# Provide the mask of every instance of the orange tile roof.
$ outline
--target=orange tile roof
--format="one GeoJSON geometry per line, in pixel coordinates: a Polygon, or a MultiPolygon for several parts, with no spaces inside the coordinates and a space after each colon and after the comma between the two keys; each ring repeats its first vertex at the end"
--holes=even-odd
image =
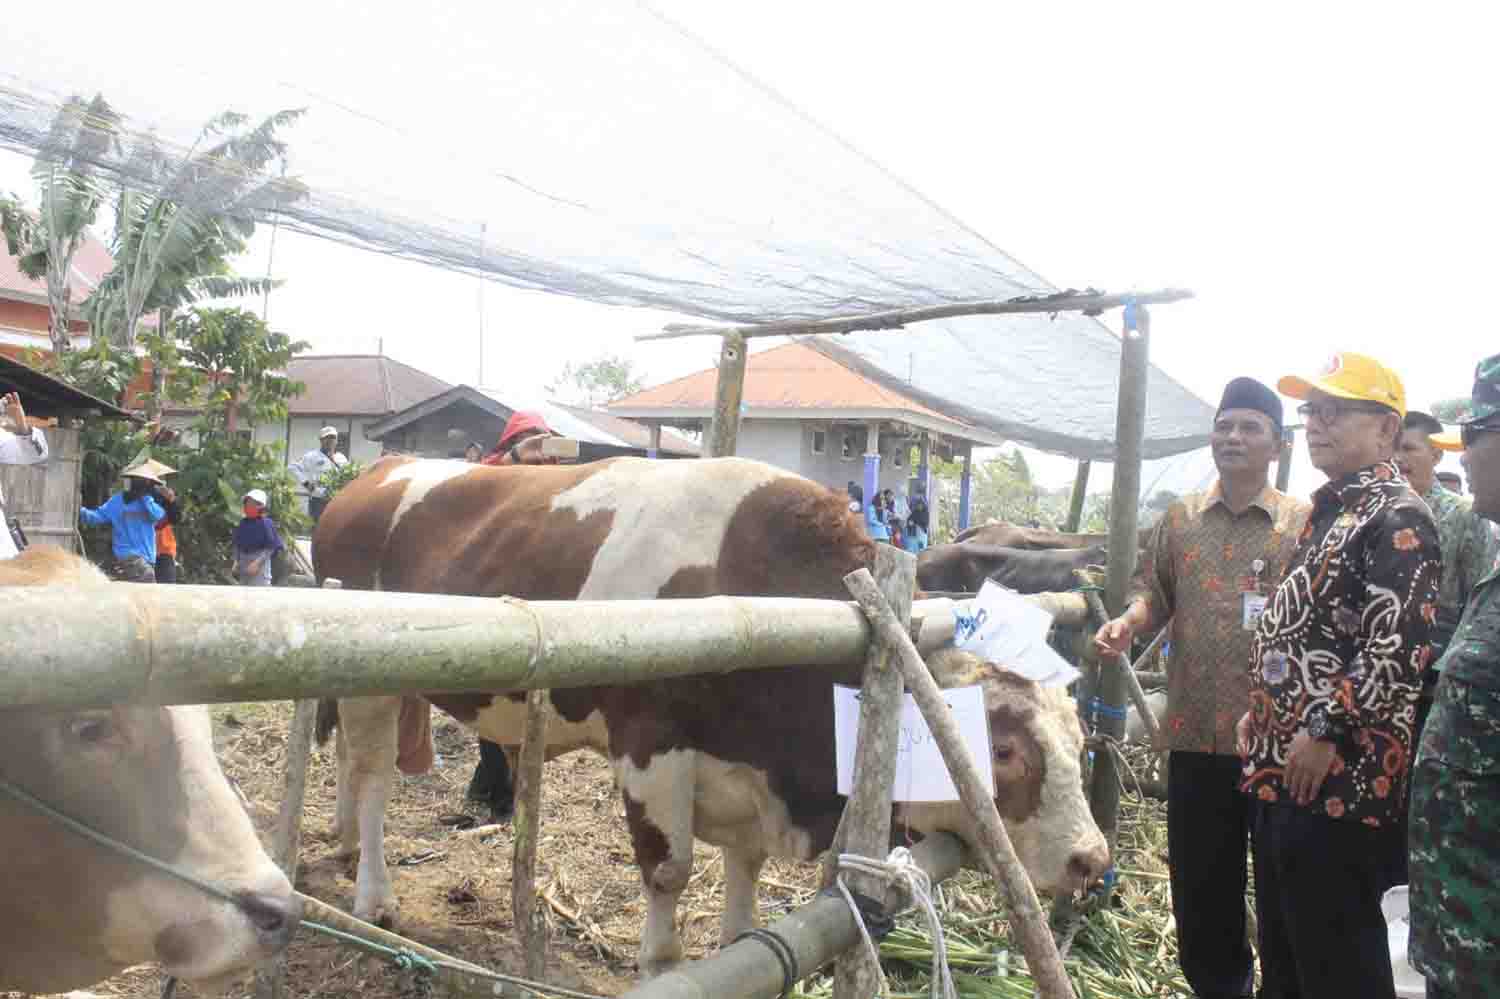
{"type": "MultiPolygon", "coordinates": [[[[901,411],[952,422],[964,422],[936,411],[890,389],[884,387],[843,366],[802,343],[789,343],[748,356],[742,403],[748,409],[869,410],[901,411]]],[[[717,369],[710,368],[612,402],[608,408],[635,409],[668,408],[696,410],[713,409],[717,378],[717,369]]]]}

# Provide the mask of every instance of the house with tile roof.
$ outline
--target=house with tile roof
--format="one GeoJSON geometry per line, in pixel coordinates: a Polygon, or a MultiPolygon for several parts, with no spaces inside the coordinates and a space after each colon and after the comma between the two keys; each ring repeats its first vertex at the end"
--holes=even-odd
{"type": "MultiPolygon", "coordinates": [[[[918,401],[895,386],[874,380],[818,350],[813,343],[799,340],[751,354],[747,359],[736,453],[791,470],[841,491],[850,482],[861,483],[868,497],[872,487],[919,491],[930,497],[929,457],[934,453],[946,458],[969,456],[974,446],[1000,446],[1006,439],[935,405],[918,401]]],[[[706,430],[713,411],[718,371],[711,368],[642,391],[609,404],[608,411],[648,425],[706,430]]]]}
{"type": "MultiPolygon", "coordinates": [[[[261,424],[248,430],[257,442],[279,445],[286,461],[291,462],[319,446],[318,431],[329,424],[339,430],[339,449],[355,461],[371,462],[383,452],[380,440],[367,434],[368,426],[452,387],[448,383],[407,364],[381,354],[303,354],[289,362],[287,376],[306,385],[304,391],[289,402],[287,420],[277,424],[261,424]]],[[[191,406],[168,404],[162,412],[165,424],[185,427],[191,424],[199,411],[191,406]]]]}
{"type": "MultiPolygon", "coordinates": [[[[51,350],[48,297],[44,280],[28,278],[20,270],[17,259],[6,251],[4,243],[0,240],[0,352],[12,357],[19,357],[30,349],[51,350]]],[[[113,266],[112,256],[102,242],[90,234],[81,245],[71,261],[72,319],[70,324],[75,342],[81,347],[87,343],[88,325],[82,317],[80,306],[113,266]]]]}

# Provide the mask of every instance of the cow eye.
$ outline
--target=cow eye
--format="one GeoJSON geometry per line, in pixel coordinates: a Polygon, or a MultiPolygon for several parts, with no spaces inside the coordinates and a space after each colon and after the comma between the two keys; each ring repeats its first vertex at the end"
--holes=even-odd
{"type": "Polygon", "coordinates": [[[109,740],[113,736],[115,729],[111,718],[103,716],[90,716],[74,719],[70,724],[70,731],[74,738],[86,745],[97,745],[109,740]]]}
{"type": "Polygon", "coordinates": [[[1014,757],[1015,751],[1013,747],[1009,746],[997,746],[994,750],[994,754],[997,761],[1003,763],[1008,762],[1014,757]]]}

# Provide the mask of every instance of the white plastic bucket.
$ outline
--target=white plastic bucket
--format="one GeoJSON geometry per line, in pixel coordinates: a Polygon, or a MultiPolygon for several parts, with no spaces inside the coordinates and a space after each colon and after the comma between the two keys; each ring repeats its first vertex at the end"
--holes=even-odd
{"type": "Polygon", "coordinates": [[[1388,927],[1388,940],[1394,976],[1396,995],[1402,999],[1426,999],[1425,978],[1408,963],[1409,920],[1408,885],[1398,885],[1388,890],[1382,898],[1381,908],[1388,927]]]}

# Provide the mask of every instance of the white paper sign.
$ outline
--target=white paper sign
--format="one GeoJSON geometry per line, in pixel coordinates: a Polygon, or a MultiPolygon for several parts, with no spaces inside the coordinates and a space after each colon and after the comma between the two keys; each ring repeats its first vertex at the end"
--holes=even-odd
{"type": "Polygon", "coordinates": [[[1065,660],[1045,641],[1052,619],[1049,613],[1015,593],[987,579],[966,612],[962,605],[956,609],[955,646],[1045,686],[1068,685],[1081,674],[1065,660]]]}
{"type": "MultiPolygon", "coordinates": [[[[893,793],[893,801],[918,802],[956,801],[960,798],[937,745],[911,694],[906,693],[903,700],[893,793]]],[[[942,694],[983,779],[988,794],[994,795],[988,720],[981,686],[944,689],[942,694]]],[[[835,726],[838,794],[847,795],[852,791],[855,753],[860,717],[860,692],[858,688],[834,685],[835,726]]]]}

